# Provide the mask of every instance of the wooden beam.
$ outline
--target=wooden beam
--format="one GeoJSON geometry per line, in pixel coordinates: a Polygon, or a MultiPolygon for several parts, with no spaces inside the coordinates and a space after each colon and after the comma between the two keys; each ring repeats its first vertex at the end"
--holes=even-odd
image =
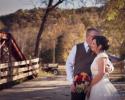
{"type": "Polygon", "coordinates": [[[0,85],[5,83],[17,80],[23,78],[33,75],[38,74],[39,70],[39,63],[38,65],[39,61],[39,58],[35,58],[37,59],[26,60],[26,61],[13,62],[11,68],[12,66],[12,71],[10,72],[12,72],[11,76],[12,75],[10,79],[10,76],[7,74],[9,73],[8,70],[9,66],[8,68],[9,64],[8,63],[0,64],[0,85]],[[22,66],[23,64],[23,68],[22,66]]]}
{"type": "Polygon", "coordinates": [[[0,85],[4,83],[5,83],[13,81],[27,77],[33,75],[34,73],[38,73],[39,71],[39,69],[36,70],[32,72],[23,73],[15,76],[13,76],[12,80],[8,80],[7,78],[4,78],[0,80],[0,85]]]}
{"type": "MultiPolygon", "coordinates": [[[[24,61],[14,62],[12,64],[13,67],[17,66],[21,66],[34,63],[38,63],[39,62],[39,58],[35,58],[37,59],[28,60],[24,61]]],[[[0,69],[8,68],[8,63],[3,63],[5,64],[0,64],[0,69]]]]}
{"type": "MultiPolygon", "coordinates": [[[[19,68],[14,68],[12,71],[12,75],[17,75],[24,72],[28,71],[32,71],[38,69],[39,69],[39,64],[35,64],[37,65],[27,66],[29,67],[26,66],[22,68],[18,67],[19,68]]],[[[8,71],[7,70],[3,72],[1,70],[0,77],[2,77],[8,76],[8,71]]]]}

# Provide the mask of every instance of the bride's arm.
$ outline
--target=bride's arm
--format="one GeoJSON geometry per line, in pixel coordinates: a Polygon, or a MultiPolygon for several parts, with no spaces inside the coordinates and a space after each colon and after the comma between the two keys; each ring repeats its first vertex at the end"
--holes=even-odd
{"type": "Polygon", "coordinates": [[[98,68],[98,74],[95,76],[94,77],[91,83],[91,87],[92,86],[99,82],[103,77],[105,73],[106,62],[106,58],[104,56],[103,58],[99,58],[97,62],[98,68]]]}

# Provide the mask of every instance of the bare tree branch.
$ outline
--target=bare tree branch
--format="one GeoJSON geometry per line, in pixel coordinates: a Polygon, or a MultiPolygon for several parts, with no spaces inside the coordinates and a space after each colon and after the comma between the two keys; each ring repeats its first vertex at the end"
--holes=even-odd
{"type": "Polygon", "coordinates": [[[37,8],[35,3],[31,0],[30,0],[32,4],[34,7],[35,8],[37,8]]]}
{"type": "Polygon", "coordinates": [[[59,0],[56,4],[49,8],[52,9],[56,7],[64,1],[65,0],[59,0]]]}

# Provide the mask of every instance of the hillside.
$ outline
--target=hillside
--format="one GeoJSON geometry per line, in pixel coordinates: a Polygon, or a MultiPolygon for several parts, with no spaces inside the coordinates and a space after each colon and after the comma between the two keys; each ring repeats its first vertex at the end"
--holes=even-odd
{"type": "MultiPolygon", "coordinates": [[[[50,14],[46,23],[44,32],[41,38],[40,51],[40,56],[44,62],[52,62],[53,51],[53,47],[56,47],[56,62],[63,63],[66,59],[70,49],[71,49],[74,44],[81,42],[85,39],[85,35],[84,33],[86,28],[92,26],[99,28],[103,33],[105,35],[109,38],[111,45],[110,52],[117,55],[120,55],[125,50],[120,51],[121,45],[124,49],[125,47],[123,42],[124,40],[123,35],[124,32],[125,22],[118,19],[117,21],[109,21],[105,20],[105,10],[102,8],[79,8],[81,9],[71,10],[65,10],[57,9],[50,13],[50,14]],[[121,26],[120,28],[118,23],[121,23],[122,27],[121,26]]],[[[0,17],[0,29],[6,28],[7,29],[12,33],[24,54],[28,57],[32,57],[34,52],[34,48],[36,36],[36,34],[39,30],[42,16],[43,16],[45,10],[41,8],[37,8],[39,9],[23,10],[19,10],[9,15],[3,16],[0,17]]],[[[124,12],[123,14],[118,17],[120,18],[125,17],[125,16],[124,12]]]]}

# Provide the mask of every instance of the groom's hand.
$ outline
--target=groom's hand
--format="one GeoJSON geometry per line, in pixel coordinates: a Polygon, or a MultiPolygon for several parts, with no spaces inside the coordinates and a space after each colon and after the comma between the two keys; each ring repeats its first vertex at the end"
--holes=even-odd
{"type": "Polygon", "coordinates": [[[75,92],[75,88],[76,89],[74,84],[71,84],[70,88],[71,92],[75,92]]]}

